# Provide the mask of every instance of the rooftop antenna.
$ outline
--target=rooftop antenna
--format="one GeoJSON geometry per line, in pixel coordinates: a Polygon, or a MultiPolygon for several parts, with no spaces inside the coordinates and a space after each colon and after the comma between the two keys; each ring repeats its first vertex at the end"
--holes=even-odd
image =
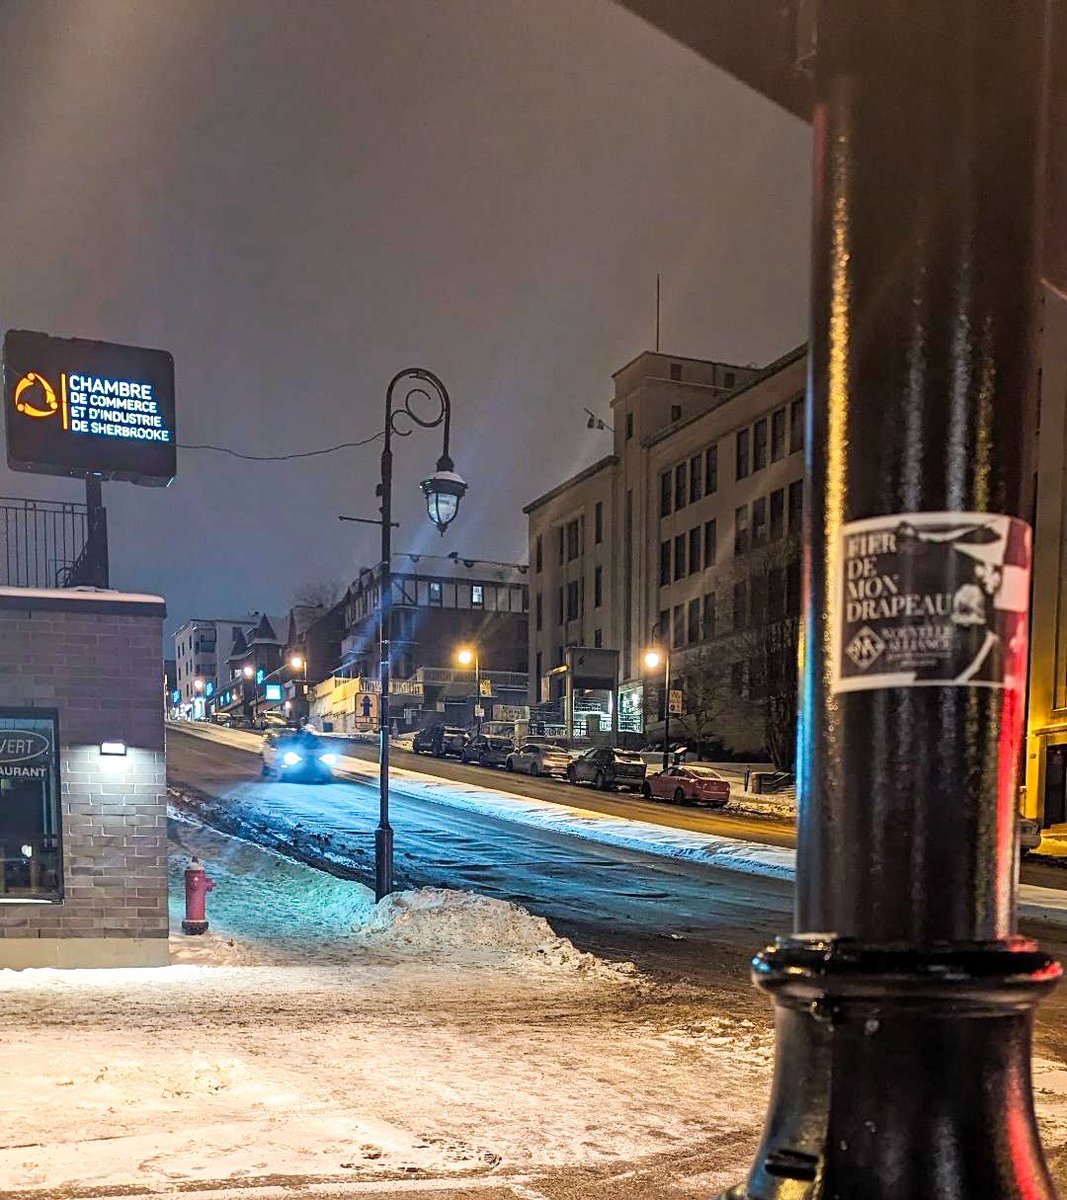
{"type": "Polygon", "coordinates": [[[660,352],[661,305],[661,275],[657,271],[656,280],[656,320],[655,349],[657,353],[660,352]]]}

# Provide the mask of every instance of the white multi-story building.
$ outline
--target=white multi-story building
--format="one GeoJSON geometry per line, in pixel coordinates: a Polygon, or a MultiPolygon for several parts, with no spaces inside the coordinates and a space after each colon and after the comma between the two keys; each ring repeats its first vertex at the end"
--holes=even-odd
{"type": "MultiPolygon", "coordinates": [[[[603,647],[619,651],[619,723],[624,729],[644,726],[642,656],[650,641],[669,644],[683,674],[686,654],[726,631],[745,628],[758,601],[774,613],[799,607],[799,573],[791,559],[767,571],[767,548],[787,545],[800,528],[803,481],[805,350],[801,347],[761,370],[646,351],[614,375],[614,451],[529,504],[531,701],[556,700],[565,686],[557,671],[571,646],[603,647]],[[761,578],[749,579],[758,558],[761,578]]],[[[744,662],[728,663],[740,691],[748,688],[744,662]]]]}
{"type": "Polygon", "coordinates": [[[174,689],[178,694],[177,702],[171,697],[173,707],[178,709],[185,715],[200,717],[204,715],[205,692],[228,678],[227,659],[236,636],[254,631],[262,614],[255,613],[233,618],[201,618],[188,620],[175,632],[174,639],[176,675],[174,689]]]}

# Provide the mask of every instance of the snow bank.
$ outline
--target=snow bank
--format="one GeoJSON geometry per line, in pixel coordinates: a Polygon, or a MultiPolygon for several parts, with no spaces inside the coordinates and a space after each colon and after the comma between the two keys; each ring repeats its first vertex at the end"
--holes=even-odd
{"type": "Polygon", "coordinates": [[[168,828],[171,844],[169,872],[173,959],[178,962],[225,966],[317,961],[348,962],[367,950],[386,957],[463,960],[466,965],[618,976],[635,975],[633,964],[608,964],[557,936],[548,922],[514,903],[463,891],[433,888],[396,893],[375,905],[373,893],[358,882],[341,879],[234,836],[221,834],[172,810],[168,828]],[[179,935],[184,907],[184,870],[194,852],[200,857],[215,887],[208,896],[209,932],[198,936],[179,935]]]}
{"type": "Polygon", "coordinates": [[[549,923],[515,903],[468,892],[437,887],[396,893],[379,902],[357,932],[358,940],[375,948],[402,949],[424,954],[447,955],[491,952],[494,957],[525,960],[529,965],[582,972],[634,973],[633,964],[613,966],[577,949],[568,939],[557,936],[549,923]]]}

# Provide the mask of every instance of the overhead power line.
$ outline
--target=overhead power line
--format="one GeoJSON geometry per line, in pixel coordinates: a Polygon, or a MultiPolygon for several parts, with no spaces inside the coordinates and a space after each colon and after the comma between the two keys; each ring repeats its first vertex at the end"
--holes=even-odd
{"type": "Polygon", "coordinates": [[[346,449],[363,447],[383,437],[383,430],[364,439],[352,442],[346,442],[314,450],[284,454],[262,455],[246,453],[227,447],[208,444],[189,444],[177,443],[178,449],[196,451],[212,451],[228,455],[240,459],[261,462],[273,462],[314,457],[330,454],[346,449]]]}

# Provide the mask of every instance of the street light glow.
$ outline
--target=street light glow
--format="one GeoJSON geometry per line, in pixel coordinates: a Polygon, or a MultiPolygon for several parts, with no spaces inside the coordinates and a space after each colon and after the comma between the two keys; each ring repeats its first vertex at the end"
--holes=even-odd
{"type": "Polygon", "coordinates": [[[251,665],[247,664],[243,668],[243,674],[246,678],[251,679],[255,673],[254,669],[251,665]]]}
{"type": "Polygon", "coordinates": [[[295,654],[290,659],[290,665],[294,670],[298,670],[302,668],[304,664],[304,659],[299,654],[295,654]]]}
{"type": "Polygon", "coordinates": [[[660,666],[662,661],[662,657],[659,651],[655,649],[649,649],[644,656],[644,663],[649,670],[654,670],[660,666]]]}
{"type": "Polygon", "coordinates": [[[194,679],[193,684],[194,690],[199,691],[203,690],[204,686],[204,680],[198,677],[194,679]]]}
{"type": "Polygon", "coordinates": [[[457,661],[463,666],[470,666],[474,661],[474,652],[470,649],[465,647],[458,650],[456,655],[457,661]]]}

